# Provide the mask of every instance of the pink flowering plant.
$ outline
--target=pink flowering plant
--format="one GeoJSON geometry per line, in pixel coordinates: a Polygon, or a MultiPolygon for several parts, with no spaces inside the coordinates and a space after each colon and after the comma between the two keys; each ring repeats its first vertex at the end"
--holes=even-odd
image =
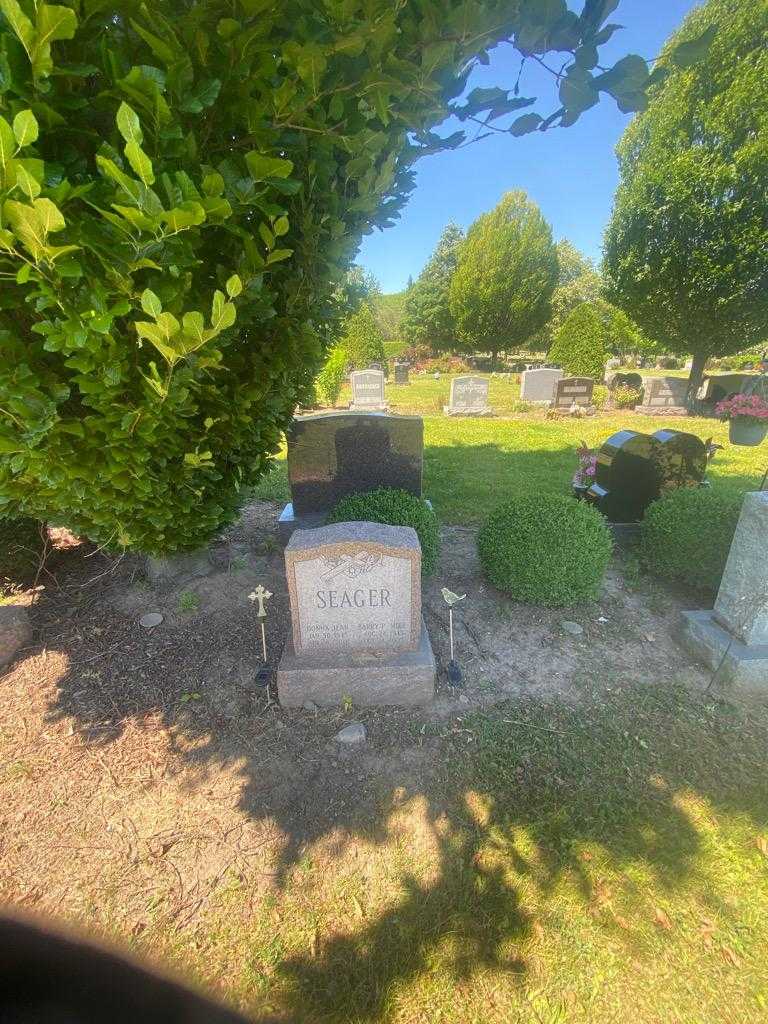
{"type": "Polygon", "coordinates": [[[716,413],[723,420],[741,420],[750,423],[758,423],[768,425],[768,403],[759,395],[751,395],[737,394],[718,403],[716,407],[716,413]]]}
{"type": "Polygon", "coordinates": [[[582,441],[580,445],[577,449],[578,467],[573,480],[574,486],[581,487],[589,487],[594,481],[596,472],[597,458],[597,453],[588,447],[585,441],[582,441]]]}

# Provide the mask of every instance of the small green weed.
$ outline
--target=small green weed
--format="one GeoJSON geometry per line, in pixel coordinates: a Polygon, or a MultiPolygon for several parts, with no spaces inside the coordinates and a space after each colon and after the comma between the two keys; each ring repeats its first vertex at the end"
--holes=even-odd
{"type": "Polygon", "coordinates": [[[178,604],[178,608],[180,612],[187,613],[197,612],[200,607],[200,599],[198,595],[191,591],[184,591],[179,595],[178,604]]]}

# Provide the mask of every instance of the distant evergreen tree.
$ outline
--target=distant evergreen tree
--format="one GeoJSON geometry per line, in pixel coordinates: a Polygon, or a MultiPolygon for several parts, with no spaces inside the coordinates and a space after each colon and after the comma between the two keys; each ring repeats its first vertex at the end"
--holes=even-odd
{"type": "Polygon", "coordinates": [[[347,319],[339,345],[346,353],[348,362],[352,369],[360,369],[368,367],[372,362],[385,362],[385,357],[383,336],[370,305],[364,302],[353,315],[347,319]]]}
{"type": "Polygon", "coordinates": [[[591,377],[598,383],[603,383],[607,357],[604,326],[599,311],[593,303],[584,302],[572,311],[561,327],[549,352],[549,360],[562,366],[567,376],[591,377]]]}
{"type": "Polygon", "coordinates": [[[558,280],[559,267],[557,253],[550,227],[535,204],[520,190],[506,194],[494,210],[481,216],[472,224],[460,249],[459,262],[451,281],[450,304],[459,334],[467,346],[479,351],[490,351],[493,363],[499,351],[513,346],[523,346],[550,318],[552,296],[558,280]]]}
{"type": "Polygon", "coordinates": [[[454,223],[449,223],[443,231],[434,251],[415,283],[411,282],[406,297],[401,330],[403,338],[411,345],[428,344],[436,353],[459,348],[454,320],[450,309],[449,294],[451,281],[458,262],[458,251],[464,237],[460,228],[454,223]]]}

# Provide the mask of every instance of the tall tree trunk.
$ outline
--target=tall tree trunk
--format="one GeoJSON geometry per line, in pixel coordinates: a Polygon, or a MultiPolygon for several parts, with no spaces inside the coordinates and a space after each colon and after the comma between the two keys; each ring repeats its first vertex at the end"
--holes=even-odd
{"type": "Polygon", "coordinates": [[[695,411],[697,400],[697,394],[702,382],[704,371],[708,356],[704,353],[698,352],[693,357],[689,378],[687,397],[687,403],[688,407],[691,411],[695,411]]]}

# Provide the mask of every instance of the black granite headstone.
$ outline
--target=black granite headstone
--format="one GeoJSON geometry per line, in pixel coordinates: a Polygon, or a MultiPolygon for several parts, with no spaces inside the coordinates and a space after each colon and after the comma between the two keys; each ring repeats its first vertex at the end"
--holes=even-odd
{"type": "Polygon", "coordinates": [[[409,384],[409,364],[404,362],[395,362],[394,367],[394,383],[400,385],[409,384]]]}
{"type": "Polygon", "coordinates": [[[608,383],[609,390],[612,391],[619,387],[630,387],[641,391],[643,384],[642,376],[638,373],[634,372],[616,372],[610,379],[608,383]]]}
{"type": "Polygon", "coordinates": [[[326,514],[345,496],[386,487],[403,489],[418,496],[422,495],[423,421],[419,416],[392,416],[380,413],[349,412],[345,413],[318,414],[296,417],[288,432],[288,474],[292,500],[280,516],[281,533],[285,539],[296,526],[312,527],[324,524],[326,514]]]}
{"type": "Polygon", "coordinates": [[[650,503],[663,494],[682,486],[696,486],[704,479],[707,463],[705,446],[701,439],[685,432],[667,429],[658,431],[651,436],[629,430],[620,431],[608,438],[598,453],[595,479],[586,496],[611,523],[636,523],[642,519],[650,503]]]}

